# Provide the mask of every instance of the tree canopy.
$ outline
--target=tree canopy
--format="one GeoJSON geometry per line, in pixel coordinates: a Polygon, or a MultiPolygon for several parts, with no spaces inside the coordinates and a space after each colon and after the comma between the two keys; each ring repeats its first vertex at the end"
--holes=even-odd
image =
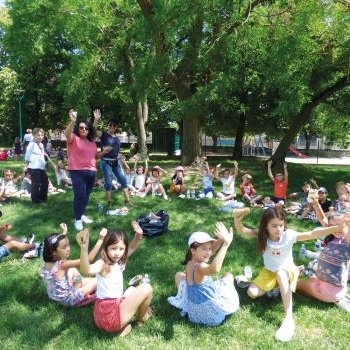
{"type": "Polygon", "coordinates": [[[180,1],[140,0],[136,2],[122,1],[61,0],[53,2],[41,0],[26,2],[8,0],[6,9],[1,8],[0,35],[0,66],[2,78],[0,82],[0,125],[12,131],[13,136],[18,133],[16,102],[16,91],[23,90],[24,128],[39,124],[47,128],[65,125],[68,107],[77,108],[82,115],[89,116],[94,108],[101,108],[105,117],[117,117],[124,129],[137,134],[141,148],[145,152],[146,131],[178,122],[182,139],[182,162],[188,164],[201,154],[200,136],[203,131],[214,138],[220,135],[234,136],[236,140],[234,154],[236,158],[242,157],[242,145],[245,135],[264,134],[282,140],[272,159],[276,162],[283,161],[289,146],[300,132],[345,140],[347,136],[349,103],[350,31],[350,6],[348,1],[316,0],[286,1],[246,0],[180,1]]]}

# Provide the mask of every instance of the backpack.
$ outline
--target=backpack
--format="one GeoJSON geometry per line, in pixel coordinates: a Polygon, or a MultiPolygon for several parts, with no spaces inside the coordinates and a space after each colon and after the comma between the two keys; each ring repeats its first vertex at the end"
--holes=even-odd
{"type": "Polygon", "coordinates": [[[164,233],[167,233],[168,229],[169,220],[169,216],[164,210],[160,210],[160,211],[153,213],[145,215],[140,216],[137,220],[138,224],[139,224],[143,231],[144,236],[149,238],[158,236],[164,233]],[[155,215],[160,218],[159,219],[155,219],[154,215],[155,215]]]}

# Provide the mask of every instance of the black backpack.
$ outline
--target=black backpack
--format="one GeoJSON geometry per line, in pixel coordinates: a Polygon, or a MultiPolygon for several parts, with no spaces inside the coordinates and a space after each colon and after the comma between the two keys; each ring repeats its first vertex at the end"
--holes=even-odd
{"type": "Polygon", "coordinates": [[[160,211],[154,213],[154,214],[161,219],[156,219],[152,218],[149,214],[140,216],[137,220],[138,224],[139,224],[143,231],[143,235],[150,238],[153,237],[158,236],[164,233],[167,233],[168,229],[169,220],[169,216],[164,210],[160,210],[160,211]]]}

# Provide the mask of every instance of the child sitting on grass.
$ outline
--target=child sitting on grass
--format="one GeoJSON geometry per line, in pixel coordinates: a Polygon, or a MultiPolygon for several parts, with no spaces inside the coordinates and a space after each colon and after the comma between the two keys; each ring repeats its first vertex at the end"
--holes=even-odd
{"type": "Polygon", "coordinates": [[[157,165],[153,167],[150,175],[146,182],[146,187],[145,191],[142,195],[141,197],[144,197],[150,192],[154,195],[158,194],[162,195],[165,200],[168,200],[168,197],[165,191],[163,186],[160,182],[160,178],[166,176],[167,173],[164,169],[160,168],[161,167],[157,165]]]}
{"type": "MultiPolygon", "coordinates": [[[[238,165],[237,161],[234,161],[234,171],[231,173],[230,169],[227,168],[223,170],[222,175],[220,178],[221,184],[222,182],[222,191],[217,193],[216,195],[219,200],[223,201],[227,201],[235,199],[236,197],[235,189],[234,188],[235,184],[235,180],[238,174],[238,165]]],[[[219,172],[220,165],[215,168],[215,176],[218,180],[220,175],[219,172]]]]}
{"type": "MultiPolygon", "coordinates": [[[[81,306],[89,303],[95,300],[96,278],[82,278],[77,268],[80,266],[80,259],[69,260],[70,250],[70,243],[67,234],[67,226],[63,222],[60,226],[60,233],[53,233],[47,236],[44,241],[44,245],[43,256],[44,264],[41,271],[41,276],[45,284],[49,298],[66,306],[81,306]]],[[[88,256],[91,261],[95,258],[101,246],[107,230],[102,228],[98,240],[88,256]]]]}
{"type": "Polygon", "coordinates": [[[298,281],[296,289],[301,293],[324,302],[333,303],[345,311],[350,312],[350,298],[347,294],[347,282],[349,275],[350,253],[350,214],[347,215],[335,212],[326,217],[316,198],[313,203],[319,221],[329,225],[338,225],[345,221],[346,225],[325,238],[325,246],[318,257],[314,275],[307,279],[298,281]]]}
{"type": "Polygon", "coordinates": [[[252,183],[252,177],[250,174],[246,174],[242,176],[242,181],[238,188],[240,188],[243,199],[249,202],[249,204],[253,207],[259,207],[261,206],[262,196],[256,194],[256,191],[252,183]]]}
{"type": "Polygon", "coordinates": [[[229,231],[222,222],[216,224],[215,234],[218,239],[214,239],[204,232],[196,232],[191,235],[188,241],[188,250],[183,264],[185,265],[185,272],[177,272],[175,276],[175,282],[178,289],[178,293],[176,297],[169,297],[168,302],[172,305],[182,310],[181,313],[188,316],[191,322],[208,326],[216,326],[222,323],[227,315],[233,314],[239,307],[239,298],[234,286],[234,281],[231,273],[227,273],[220,279],[214,281],[211,276],[219,272],[221,269],[225,256],[233,238],[233,233],[232,226],[229,231]],[[209,262],[210,257],[216,253],[216,255],[212,262],[209,262]]]}
{"type": "Polygon", "coordinates": [[[262,270],[256,278],[251,283],[247,291],[248,296],[254,299],[262,296],[277,286],[279,287],[284,309],[284,318],[280,327],[275,334],[276,339],[285,342],[289,341],[293,337],[295,330],[295,325],[293,317],[292,294],[295,290],[299,274],[299,270],[295,265],[293,259],[293,244],[299,241],[304,241],[318,238],[328,234],[339,232],[343,227],[343,223],[338,225],[325,228],[320,227],[308,232],[297,232],[286,228],[286,214],[282,208],[276,207],[274,208],[269,208],[264,211],[260,221],[259,227],[253,229],[245,227],[242,222],[245,215],[250,212],[250,208],[237,209],[233,210],[234,224],[238,232],[251,237],[256,237],[258,240],[258,253],[263,256],[264,266],[262,270]]]}
{"type": "Polygon", "coordinates": [[[77,234],[76,239],[81,248],[81,269],[86,274],[97,276],[97,298],[94,308],[94,320],[97,327],[111,333],[118,332],[122,336],[127,335],[131,330],[130,320],[136,314],[136,321],[138,325],[142,325],[151,315],[152,311],[150,305],[153,294],[152,286],[148,283],[143,283],[135,288],[129,290],[127,294],[123,293],[123,272],[125,268],[127,260],[137,248],[143,236],[143,231],[136,221],[132,221],[132,225],[135,235],[133,240],[129,246],[126,234],[120,230],[109,230],[104,239],[102,246],[101,258],[93,264],[90,264],[88,255],[89,237],[88,231],[82,231],[77,234]]]}
{"type": "Polygon", "coordinates": [[[184,170],[182,166],[179,166],[175,168],[175,171],[173,177],[172,175],[171,182],[169,192],[172,193],[176,193],[174,194],[180,195],[184,194],[186,190],[185,181],[184,170]]]}
{"type": "Polygon", "coordinates": [[[271,168],[272,164],[272,160],[267,161],[268,171],[268,175],[270,179],[274,185],[274,193],[272,197],[271,198],[267,197],[264,200],[265,204],[269,205],[270,204],[274,203],[278,203],[283,205],[285,200],[286,200],[286,196],[288,184],[288,178],[287,163],[285,162],[283,168],[284,166],[284,173],[278,172],[277,172],[275,176],[272,173],[271,168]]]}

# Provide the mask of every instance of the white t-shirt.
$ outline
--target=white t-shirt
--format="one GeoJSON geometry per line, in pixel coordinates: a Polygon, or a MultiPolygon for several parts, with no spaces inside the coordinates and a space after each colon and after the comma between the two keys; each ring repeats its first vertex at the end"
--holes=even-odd
{"type": "Polygon", "coordinates": [[[208,174],[209,173],[203,173],[203,177],[202,182],[204,190],[206,188],[212,188],[213,186],[213,176],[208,174]]]}
{"type": "Polygon", "coordinates": [[[270,271],[276,272],[284,267],[288,268],[294,265],[293,256],[293,245],[297,240],[297,231],[287,229],[282,235],[279,242],[272,241],[269,239],[267,239],[267,244],[265,252],[263,253],[264,267],[270,271]]]}
{"type": "Polygon", "coordinates": [[[145,188],[146,176],[145,174],[135,174],[134,179],[134,185],[136,189],[143,189],[145,188]]]}
{"type": "Polygon", "coordinates": [[[227,194],[233,194],[234,192],[235,178],[231,175],[227,178],[222,177],[221,180],[223,186],[222,191],[222,193],[227,194]]]}
{"type": "Polygon", "coordinates": [[[122,297],[123,293],[123,272],[125,268],[125,264],[121,264],[115,263],[117,264],[111,265],[111,271],[105,276],[101,276],[100,274],[96,275],[97,280],[97,284],[96,295],[98,299],[112,298],[114,299],[122,297]]]}

